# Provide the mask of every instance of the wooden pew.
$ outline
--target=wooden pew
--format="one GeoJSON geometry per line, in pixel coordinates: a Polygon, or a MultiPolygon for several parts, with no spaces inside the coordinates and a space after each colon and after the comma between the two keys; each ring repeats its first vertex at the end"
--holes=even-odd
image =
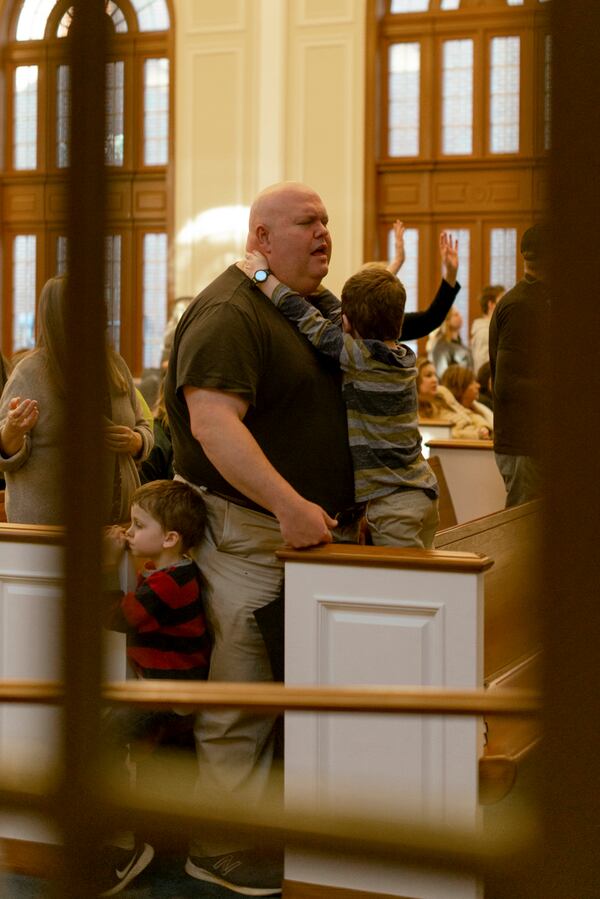
{"type": "MultiPolygon", "coordinates": [[[[282,551],[286,566],[286,684],[322,683],[486,686],[491,690],[539,685],[539,639],[536,616],[537,586],[535,578],[540,517],[539,503],[530,503],[439,532],[435,551],[330,546],[302,552],[282,551]]],[[[514,783],[520,760],[538,739],[531,720],[492,718],[462,722],[457,731],[445,720],[360,721],[360,715],[344,720],[290,713],[286,714],[286,796],[314,804],[343,801],[346,795],[376,802],[379,810],[393,817],[394,811],[478,828],[483,805],[503,799],[514,783]]],[[[379,890],[387,895],[429,899],[482,899],[482,886],[474,877],[455,882],[400,868],[378,873],[366,862],[340,868],[337,858],[291,850],[286,855],[286,878],[293,883],[289,896],[331,898],[351,887],[367,894],[379,890]]]]}
{"type": "MultiPolygon", "coordinates": [[[[535,501],[488,515],[480,519],[439,532],[436,536],[435,548],[489,554],[495,565],[484,573],[484,685],[491,690],[522,688],[539,688],[541,679],[540,668],[541,664],[538,604],[539,538],[541,526],[540,502],[535,501]]],[[[528,719],[510,720],[488,717],[486,721],[486,747],[481,767],[481,801],[488,803],[501,799],[511,787],[519,764],[538,742],[538,733],[533,723],[528,719]],[[495,781],[494,767],[504,767],[503,777],[495,781]]]]}
{"type": "Polygon", "coordinates": [[[431,455],[439,457],[452,499],[458,524],[467,522],[505,508],[506,494],[503,480],[496,465],[492,441],[443,440],[433,439],[428,444],[431,455]]]}
{"type": "MultiPolygon", "coordinates": [[[[59,527],[2,523],[0,527],[0,635],[0,678],[8,680],[60,680],[62,676],[63,549],[63,530],[59,527]]],[[[0,705],[0,765],[42,768],[55,761],[59,745],[60,712],[55,707],[15,705],[0,705]]],[[[0,815],[0,839],[48,844],[56,842],[55,831],[32,815],[0,815]]],[[[105,669],[107,679],[121,680],[126,678],[124,634],[104,631],[105,669]]]]}
{"type": "Polygon", "coordinates": [[[452,436],[452,425],[446,421],[435,419],[419,419],[418,424],[419,431],[422,439],[422,451],[425,458],[429,458],[430,452],[428,442],[432,440],[449,440],[452,436]]]}
{"type": "MultiPolygon", "coordinates": [[[[305,551],[285,550],[278,554],[285,560],[285,609],[286,684],[389,685],[476,688],[483,687],[483,577],[492,560],[480,554],[384,547],[332,545],[305,551]]],[[[361,804],[385,818],[439,823],[452,821],[458,828],[478,829],[482,813],[478,801],[478,766],[484,744],[483,719],[475,715],[458,721],[442,716],[395,716],[325,715],[285,713],[285,766],[286,796],[290,802],[343,810],[345,802],[361,804]]],[[[366,896],[372,893],[421,899],[481,899],[481,884],[472,875],[446,877],[423,870],[415,871],[396,863],[383,868],[367,859],[347,859],[342,866],[335,856],[289,846],[286,852],[286,897],[333,899],[337,895],[366,896]]]]}

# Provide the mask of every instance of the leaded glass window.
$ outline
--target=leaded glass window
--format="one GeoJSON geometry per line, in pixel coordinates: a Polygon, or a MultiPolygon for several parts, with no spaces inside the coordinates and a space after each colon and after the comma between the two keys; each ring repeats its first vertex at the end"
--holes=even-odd
{"type": "Polygon", "coordinates": [[[420,43],[396,43],[389,47],[389,120],[388,151],[390,156],[415,156],[419,155],[420,126],[420,43]]]}
{"type": "Polygon", "coordinates": [[[12,265],[13,270],[12,287],[12,332],[13,348],[16,350],[33,348],[35,344],[36,277],[36,261],[37,241],[35,235],[19,235],[14,238],[12,265]]]}
{"type": "Polygon", "coordinates": [[[503,284],[507,289],[515,284],[517,267],[517,231],[513,228],[492,228],[490,232],[490,263],[489,280],[491,284],[503,284]]]}
{"type": "Polygon", "coordinates": [[[492,153],[514,153],[519,151],[520,62],[520,40],[518,36],[492,38],[490,50],[490,149],[492,153]]]}
{"type": "Polygon", "coordinates": [[[105,239],[105,274],[104,293],[107,315],[108,340],[116,351],[120,351],[121,333],[121,235],[108,235],[105,239]]]}
{"type": "Polygon", "coordinates": [[[166,323],[167,291],[168,286],[167,273],[168,252],[167,235],[163,233],[149,233],[144,235],[143,248],[143,321],[144,353],[143,362],[144,368],[159,368],[166,323]]]}
{"type": "Polygon", "coordinates": [[[169,13],[165,0],[131,0],[133,6],[137,14],[139,27],[140,31],[163,31],[168,29],[170,25],[169,13]]]}
{"type": "Polygon", "coordinates": [[[471,154],[473,149],[473,41],[470,39],[447,40],[443,44],[442,82],[442,152],[446,155],[461,155],[471,154]]]}
{"type": "Polygon", "coordinates": [[[107,165],[122,166],[124,158],[124,61],[117,61],[106,64],[106,125],[105,148],[105,160],[107,165]]]}
{"type": "Polygon", "coordinates": [[[13,167],[18,170],[31,170],[37,168],[37,143],[38,129],[37,125],[38,107],[38,65],[19,66],[15,69],[14,78],[13,140],[13,167]]]}
{"type": "Polygon", "coordinates": [[[149,165],[164,165],[168,162],[169,114],[169,60],[164,58],[146,60],[144,66],[144,164],[149,165]]]}

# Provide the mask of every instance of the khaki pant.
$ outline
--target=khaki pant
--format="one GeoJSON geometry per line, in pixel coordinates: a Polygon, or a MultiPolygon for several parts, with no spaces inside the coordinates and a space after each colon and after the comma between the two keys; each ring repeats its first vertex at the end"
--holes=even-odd
{"type": "Polygon", "coordinates": [[[438,500],[429,498],[423,489],[403,489],[369,501],[366,506],[366,518],[373,545],[411,546],[423,548],[431,548],[439,522],[438,500]]]}
{"type": "MultiPolygon", "coordinates": [[[[278,523],[274,518],[236,505],[212,494],[201,491],[206,503],[208,517],[205,539],[193,554],[202,574],[205,585],[203,599],[214,641],[208,680],[236,682],[272,681],[272,671],[264,642],[252,612],[277,598],[283,583],[283,565],[273,553],[283,543],[278,523]]],[[[265,795],[272,767],[274,718],[234,710],[203,710],[197,716],[195,732],[199,770],[198,797],[204,807],[213,808],[228,797],[253,805],[265,795]]],[[[195,856],[217,855],[240,847],[230,840],[223,844],[203,839],[191,849],[195,856]]]]}

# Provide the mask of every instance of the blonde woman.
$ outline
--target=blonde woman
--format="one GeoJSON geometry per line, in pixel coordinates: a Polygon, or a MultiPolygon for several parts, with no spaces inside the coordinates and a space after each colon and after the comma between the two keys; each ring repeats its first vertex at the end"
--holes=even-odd
{"type": "Polygon", "coordinates": [[[459,403],[452,393],[447,387],[440,385],[435,368],[429,359],[422,357],[417,361],[417,382],[419,419],[425,421],[433,419],[449,422],[452,426],[452,439],[488,439],[490,435],[490,430],[486,422],[473,417],[475,413],[459,403]]]}
{"type": "MultiPolygon", "coordinates": [[[[62,506],[62,453],[64,409],[66,340],[64,322],[65,279],[60,277],[48,280],[41,291],[38,307],[36,347],[16,365],[4,389],[0,403],[0,468],[6,480],[6,511],[9,522],[44,524],[59,524],[63,523],[62,506]]],[[[153,442],[152,430],[144,417],[126,362],[107,346],[107,370],[108,386],[105,402],[105,430],[107,495],[106,522],[128,521],[131,495],[139,484],[137,464],[146,458],[153,442]]]]}
{"type": "Polygon", "coordinates": [[[456,365],[451,365],[446,370],[441,381],[442,386],[447,388],[458,402],[467,412],[473,425],[478,427],[478,439],[490,439],[493,432],[493,412],[483,404],[478,402],[480,386],[472,369],[456,365]]]}

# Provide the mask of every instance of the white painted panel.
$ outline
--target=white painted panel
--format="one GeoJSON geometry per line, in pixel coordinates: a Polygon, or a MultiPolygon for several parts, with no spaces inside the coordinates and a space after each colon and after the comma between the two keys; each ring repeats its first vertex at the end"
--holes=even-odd
{"type": "MultiPolygon", "coordinates": [[[[482,686],[482,576],[453,573],[286,563],[286,683],[389,684],[473,687],[482,686]]],[[[479,819],[477,761],[482,749],[481,721],[438,717],[286,714],[286,802],[302,806],[358,809],[389,819],[429,820],[436,824],[476,826],[479,819]]],[[[477,899],[481,894],[479,885],[473,878],[448,876],[355,860],[347,867],[331,856],[289,848],[286,852],[286,875],[288,879],[430,899],[477,899]]]]}
{"type": "Polygon", "coordinates": [[[505,507],[506,493],[504,482],[497,467],[493,449],[479,449],[430,447],[430,452],[439,457],[456,513],[457,523],[460,524],[501,510],[505,507]]]}
{"type": "Polygon", "coordinates": [[[310,4],[310,10],[292,2],[290,9],[299,17],[293,19],[289,37],[290,43],[287,102],[287,177],[308,183],[321,194],[329,213],[334,249],[327,285],[339,296],[343,283],[362,263],[362,211],[364,144],[364,80],[365,24],[364,3],[325,4],[325,17],[320,20],[316,5],[310,4]]]}

